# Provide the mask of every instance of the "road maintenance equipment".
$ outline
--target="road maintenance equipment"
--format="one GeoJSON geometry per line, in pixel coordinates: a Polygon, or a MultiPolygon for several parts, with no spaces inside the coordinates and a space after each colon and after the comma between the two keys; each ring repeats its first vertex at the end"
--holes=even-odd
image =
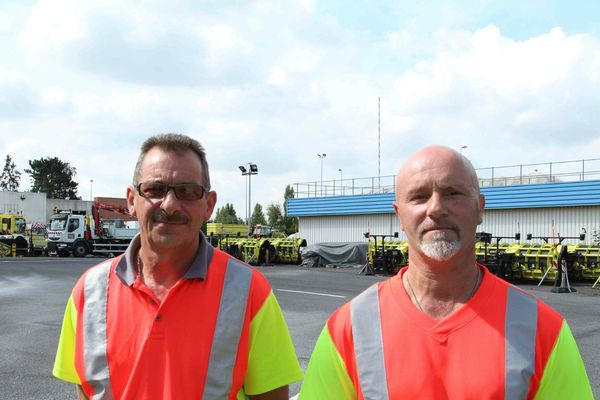
{"type": "MultiPolygon", "coordinates": [[[[273,263],[286,263],[299,264],[301,260],[301,251],[307,244],[305,239],[297,237],[288,237],[282,232],[278,231],[272,227],[261,225],[256,225],[250,237],[240,235],[236,233],[235,235],[227,234],[215,234],[213,230],[207,230],[210,242],[231,255],[252,265],[261,265],[273,263]]],[[[226,231],[234,228],[226,224],[221,224],[224,226],[216,227],[216,230],[226,231]]],[[[244,230],[248,228],[243,224],[244,230]]]]}
{"type": "MultiPolygon", "coordinates": [[[[4,213],[6,214],[0,214],[0,243],[12,247],[14,245],[16,255],[26,256],[27,255],[38,255],[45,251],[45,243],[44,230],[39,231],[32,229],[32,225],[27,223],[25,217],[21,214],[4,213]]],[[[6,252],[0,250],[0,255],[6,252]]]]}
{"type": "Polygon", "coordinates": [[[392,275],[397,273],[399,269],[408,264],[408,245],[407,241],[397,240],[398,236],[398,231],[391,235],[384,235],[378,234],[374,235],[369,232],[363,234],[369,241],[368,253],[367,257],[368,261],[367,267],[365,270],[366,274],[383,274],[392,275]],[[386,238],[394,238],[387,241],[386,238]]]}
{"type": "Polygon", "coordinates": [[[126,208],[107,204],[102,204],[97,201],[92,204],[90,216],[84,212],[67,210],[58,212],[51,217],[47,243],[48,251],[62,257],[66,257],[72,254],[76,257],[83,257],[89,254],[99,254],[108,256],[124,253],[132,238],[139,232],[136,221],[133,226],[128,225],[121,219],[108,220],[103,221],[99,214],[99,210],[109,210],[129,217],[129,212],[126,208]]]}

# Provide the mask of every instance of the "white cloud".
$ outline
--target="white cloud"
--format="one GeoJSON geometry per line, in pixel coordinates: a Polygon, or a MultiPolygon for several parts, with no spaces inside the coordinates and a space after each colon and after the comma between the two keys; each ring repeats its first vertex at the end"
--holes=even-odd
{"type": "Polygon", "coordinates": [[[38,111],[39,105],[39,100],[37,94],[30,84],[22,75],[18,70],[4,68],[0,64],[0,118],[15,119],[30,117],[38,111]]]}
{"type": "MultiPolygon", "coordinates": [[[[505,164],[509,159],[524,163],[543,160],[560,160],[570,157],[564,153],[565,140],[569,140],[572,146],[584,145],[597,136],[600,119],[593,109],[600,107],[600,44],[595,37],[587,35],[568,35],[558,27],[545,34],[522,41],[517,41],[504,37],[496,26],[491,25],[467,35],[461,33],[448,39],[451,49],[439,52],[433,59],[420,62],[398,79],[388,100],[393,108],[390,117],[399,115],[412,122],[400,128],[403,132],[421,137],[425,142],[441,142],[457,148],[469,144],[469,153],[479,166],[505,164]],[[505,152],[490,152],[504,148],[505,152]]],[[[579,157],[575,152],[570,158],[579,157]]]]}

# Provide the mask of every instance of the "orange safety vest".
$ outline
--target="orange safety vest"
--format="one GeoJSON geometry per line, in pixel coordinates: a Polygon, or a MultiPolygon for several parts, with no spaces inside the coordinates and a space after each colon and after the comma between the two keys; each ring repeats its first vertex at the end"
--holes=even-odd
{"type": "Polygon", "coordinates": [[[393,282],[399,286],[392,288],[389,281],[376,283],[349,302],[349,309],[341,308],[329,322],[329,332],[346,332],[351,335],[345,340],[332,333],[332,338],[348,369],[348,373],[359,393],[358,398],[383,400],[401,396],[407,384],[413,390],[421,385],[428,391],[424,396],[441,396],[445,393],[461,394],[463,379],[468,379],[476,385],[488,383],[482,397],[494,397],[503,391],[505,399],[523,399],[536,390],[545,365],[562,326],[562,317],[531,295],[498,279],[485,270],[487,277],[484,290],[476,301],[478,311],[470,310],[470,302],[453,323],[442,320],[428,328],[420,323],[432,320],[426,316],[424,320],[414,319],[416,309],[409,311],[406,298],[400,306],[392,294],[397,292],[401,281],[393,282]],[[455,351],[485,349],[485,354],[477,354],[464,365],[455,351]],[[344,327],[346,311],[349,315],[351,331],[344,327]],[[451,348],[453,355],[445,356],[441,353],[451,348]]]}
{"type": "MultiPolygon", "coordinates": [[[[247,363],[247,351],[237,353],[242,342],[247,342],[249,319],[247,306],[252,278],[252,269],[215,248],[208,270],[212,274],[211,279],[222,279],[220,300],[215,321],[209,322],[214,324],[213,338],[206,367],[205,376],[198,376],[199,385],[204,382],[200,398],[209,399],[225,399],[234,397],[233,380],[244,376],[247,363]],[[222,272],[224,277],[220,278],[222,272]]],[[[82,387],[91,399],[115,399],[111,385],[111,375],[120,371],[111,371],[111,361],[117,354],[110,354],[110,341],[114,339],[107,332],[107,321],[111,319],[111,314],[119,311],[107,307],[112,291],[121,289],[118,285],[125,285],[114,272],[121,256],[93,267],[87,272],[83,282],[83,310],[79,309],[78,325],[76,336],[76,367],[82,380],[82,387]]],[[[198,303],[199,312],[206,306],[198,303]]],[[[119,334],[125,335],[126,331],[119,334]]],[[[158,398],[162,393],[157,393],[158,398]]]]}

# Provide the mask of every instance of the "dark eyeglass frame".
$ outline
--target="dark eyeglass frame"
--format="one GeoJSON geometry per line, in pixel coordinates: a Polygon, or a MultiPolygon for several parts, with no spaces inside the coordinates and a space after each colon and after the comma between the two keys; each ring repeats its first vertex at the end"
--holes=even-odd
{"type": "MultiPolygon", "coordinates": [[[[188,200],[186,201],[200,200],[208,194],[210,190],[201,185],[193,183],[168,184],[161,182],[148,181],[150,182],[143,182],[138,184],[136,188],[139,195],[152,200],[157,200],[164,199],[171,189],[178,200],[188,200]],[[155,190],[160,189],[161,195],[149,196],[143,193],[142,188],[143,185],[153,185],[155,190]],[[200,195],[189,198],[186,198],[185,194],[187,188],[200,188],[200,195]]],[[[192,193],[195,191],[191,191],[188,193],[192,193]]]]}

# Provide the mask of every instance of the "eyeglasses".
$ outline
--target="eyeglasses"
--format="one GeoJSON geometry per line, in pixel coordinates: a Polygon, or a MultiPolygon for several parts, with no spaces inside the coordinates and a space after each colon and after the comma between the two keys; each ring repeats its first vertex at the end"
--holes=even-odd
{"type": "Polygon", "coordinates": [[[192,183],[184,183],[171,185],[159,182],[144,182],[137,185],[137,192],[143,197],[150,199],[162,199],[167,195],[168,191],[172,189],[177,199],[182,200],[199,200],[203,198],[208,191],[206,188],[198,184],[192,183]]]}

